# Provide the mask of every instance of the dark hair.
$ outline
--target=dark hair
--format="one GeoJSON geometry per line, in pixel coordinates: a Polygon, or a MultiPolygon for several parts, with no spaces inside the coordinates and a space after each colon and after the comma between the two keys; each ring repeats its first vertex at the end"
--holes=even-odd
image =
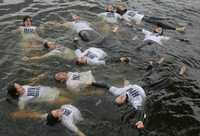
{"type": "Polygon", "coordinates": [[[32,18],[29,16],[25,16],[23,19],[23,24],[26,20],[30,19],[32,23],[32,18]]]}
{"type": "Polygon", "coordinates": [[[121,10],[118,6],[116,9],[116,13],[121,14],[119,15],[124,15],[127,11],[127,9],[121,10]]]}
{"type": "Polygon", "coordinates": [[[44,46],[45,49],[49,49],[48,42],[44,42],[43,46],[44,46]]]}
{"type": "Polygon", "coordinates": [[[59,118],[58,117],[54,117],[52,113],[50,111],[47,116],[47,123],[46,124],[50,126],[54,126],[55,124],[59,122],[59,118]]]}
{"type": "Polygon", "coordinates": [[[76,66],[77,65],[82,65],[77,58],[75,61],[76,66]]]}
{"type": "Polygon", "coordinates": [[[12,84],[8,86],[7,90],[8,92],[6,93],[14,99],[18,99],[19,97],[19,95],[16,88],[15,88],[14,84],[12,84]]]}
{"type": "Polygon", "coordinates": [[[158,33],[159,35],[163,35],[164,33],[162,26],[163,25],[159,22],[154,25],[157,27],[159,27],[163,30],[159,33],[154,30],[154,33],[158,33]]]}

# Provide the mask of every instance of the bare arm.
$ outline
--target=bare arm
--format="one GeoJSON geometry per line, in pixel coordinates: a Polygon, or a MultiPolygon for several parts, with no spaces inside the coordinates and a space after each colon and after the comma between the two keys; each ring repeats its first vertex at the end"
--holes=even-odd
{"type": "Polygon", "coordinates": [[[29,85],[34,85],[41,80],[45,79],[46,78],[48,73],[46,71],[45,73],[38,75],[38,76],[31,79],[28,81],[30,82],[29,85]]]}
{"type": "Polygon", "coordinates": [[[60,23],[53,21],[48,21],[50,22],[46,22],[45,24],[50,25],[57,27],[61,27],[70,28],[72,24],[72,22],[69,22],[65,21],[64,23],[60,23]]]}
{"type": "Polygon", "coordinates": [[[27,118],[36,119],[40,119],[45,117],[45,114],[38,112],[31,112],[21,111],[17,111],[19,112],[14,112],[10,113],[10,116],[14,119],[22,119],[27,118]]]}

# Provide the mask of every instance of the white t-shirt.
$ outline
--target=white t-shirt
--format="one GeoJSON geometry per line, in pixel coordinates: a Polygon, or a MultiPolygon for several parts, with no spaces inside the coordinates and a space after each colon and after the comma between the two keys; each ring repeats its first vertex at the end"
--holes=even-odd
{"type": "Polygon", "coordinates": [[[122,16],[123,19],[129,22],[134,21],[139,24],[140,24],[144,16],[145,15],[140,14],[139,15],[137,11],[129,10],[122,16]]]}
{"type": "Polygon", "coordinates": [[[29,27],[21,26],[19,28],[22,33],[25,34],[31,34],[36,32],[36,28],[38,27],[33,26],[29,27]]]}
{"type": "Polygon", "coordinates": [[[105,59],[107,56],[107,54],[101,49],[92,47],[88,49],[83,52],[82,53],[80,49],[77,49],[75,52],[75,54],[76,54],[78,58],[85,57],[87,61],[87,64],[92,65],[105,65],[105,59]]]}
{"type": "Polygon", "coordinates": [[[81,73],[75,72],[68,72],[68,77],[69,77],[67,81],[66,80],[66,85],[67,89],[70,89],[68,90],[78,92],[85,89],[86,86],[87,88],[87,83],[90,82],[95,82],[95,78],[93,76],[91,71],[88,71],[84,72],[79,72],[81,73]]]}
{"type": "Polygon", "coordinates": [[[128,96],[128,100],[136,110],[139,107],[137,106],[142,106],[145,100],[146,96],[145,92],[142,87],[141,87],[137,85],[129,85],[122,88],[112,87],[109,90],[112,94],[116,96],[125,95],[127,94],[128,96]]]}
{"type": "Polygon", "coordinates": [[[66,105],[62,105],[60,109],[62,112],[61,119],[61,123],[70,130],[76,133],[78,132],[78,127],[77,129],[76,123],[83,120],[82,116],[80,112],[75,106],[68,104],[66,105]]]}
{"type": "Polygon", "coordinates": [[[144,42],[151,41],[152,41],[161,45],[163,44],[162,41],[165,40],[165,41],[171,39],[169,37],[158,35],[160,34],[153,33],[144,29],[142,31],[145,35],[144,42]]]}
{"type": "Polygon", "coordinates": [[[72,22],[72,29],[78,33],[83,30],[93,30],[93,28],[91,28],[88,22],[79,20],[80,21],[76,21],[72,22]]]}
{"type": "Polygon", "coordinates": [[[59,91],[57,88],[52,88],[45,86],[31,86],[25,85],[23,86],[24,90],[24,94],[23,95],[19,97],[19,104],[18,102],[20,109],[23,109],[26,104],[33,102],[39,102],[52,101],[56,99],[58,97],[60,92],[59,91]]]}
{"type": "Polygon", "coordinates": [[[121,15],[117,13],[113,12],[103,12],[105,13],[101,13],[97,15],[104,18],[102,19],[104,19],[109,23],[118,23],[118,20],[121,19],[121,15]]]}

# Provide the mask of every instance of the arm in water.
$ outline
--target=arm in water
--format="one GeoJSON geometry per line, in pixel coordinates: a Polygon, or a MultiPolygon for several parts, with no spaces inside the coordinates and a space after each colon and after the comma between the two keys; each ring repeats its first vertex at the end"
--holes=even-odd
{"type": "Polygon", "coordinates": [[[46,114],[38,112],[34,112],[20,111],[16,111],[18,112],[14,112],[10,113],[10,116],[14,119],[22,119],[26,118],[37,119],[43,119],[44,118],[46,114]]]}
{"type": "Polygon", "coordinates": [[[29,85],[34,85],[40,81],[45,79],[46,78],[48,73],[47,72],[43,72],[45,73],[38,75],[38,76],[33,78],[29,80],[29,85]]]}
{"type": "Polygon", "coordinates": [[[51,51],[41,56],[37,56],[29,58],[27,59],[30,60],[43,60],[48,58],[52,56],[58,56],[59,52],[53,51],[51,51]]]}
{"type": "Polygon", "coordinates": [[[79,130],[77,126],[76,126],[71,118],[70,119],[64,120],[62,121],[64,122],[62,122],[65,127],[66,127],[71,131],[75,133],[79,136],[85,136],[85,134],[81,131],[79,130]]]}
{"type": "Polygon", "coordinates": [[[48,21],[50,22],[46,22],[45,24],[50,25],[57,27],[61,27],[70,28],[72,24],[72,22],[66,21],[63,23],[61,23],[53,21],[48,21]]]}

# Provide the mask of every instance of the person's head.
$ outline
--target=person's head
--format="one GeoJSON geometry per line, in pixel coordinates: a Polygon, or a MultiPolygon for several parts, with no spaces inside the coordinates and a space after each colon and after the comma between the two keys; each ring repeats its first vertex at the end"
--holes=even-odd
{"type": "Polygon", "coordinates": [[[78,65],[82,65],[87,64],[87,59],[84,57],[79,57],[81,58],[77,58],[76,63],[78,65]]]}
{"type": "Polygon", "coordinates": [[[45,49],[55,49],[56,48],[56,44],[53,42],[45,42],[43,45],[45,49]]]}
{"type": "Polygon", "coordinates": [[[118,4],[116,7],[116,13],[117,13],[121,15],[124,15],[122,14],[126,13],[127,9],[125,5],[123,4],[118,4]]]}
{"type": "Polygon", "coordinates": [[[108,4],[110,5],[107,5],[106,10],[108,12],[114,12],[114,9],[112,4],[108,4]]]}
{"type": "Polygon", "coordinates": [[[127,95],[122,95],[118,96],[115,100],[116,104],[120,106],[126,103],[127,103],[127,99],[128,99],[127,95]]]}
{"type": "Polygon", "coordinates": [[[80,16],[76,15],[72,15],[72,20],[75,21],[76,21],[80,20],[80,16]]]}
{"type": "Polygon", "coordinates": [[[32,26],[32,18],[29,16],[25,16],[23,19],[23,26],[28,27],[32,26]]]}
{"type": "Polygon", "coordinates": [[[60,72],[55,74],[55,79],[58,81],[66,81],[68,78],[68,73],[66,72],[60,72]]]}
{"type": "Polygon", "coordinates": [[[159,33],[157,34],[163,35],[163,30],[160,24],[158,22],[154,27],[153,31],[155,32],[153,33],[159,33]]]}
{"type": "Polygon", "coordinates": [[[60,121],[59,120],[59,119],[61,115],[61,113],[59,109],[55,110],[53,110],[48,113],[47,117],[46,121],[47,119],[47,125],[52,126],[53,126],[60,121]]]}
{"type": "Polygon", "coordinates": [[[24,89],[20,84],[16,83],[9,85],[7,89],[8,92],[6,93],[14,99],[18,99],[20,95],[22,95],[24,91],[24,89]]]}

